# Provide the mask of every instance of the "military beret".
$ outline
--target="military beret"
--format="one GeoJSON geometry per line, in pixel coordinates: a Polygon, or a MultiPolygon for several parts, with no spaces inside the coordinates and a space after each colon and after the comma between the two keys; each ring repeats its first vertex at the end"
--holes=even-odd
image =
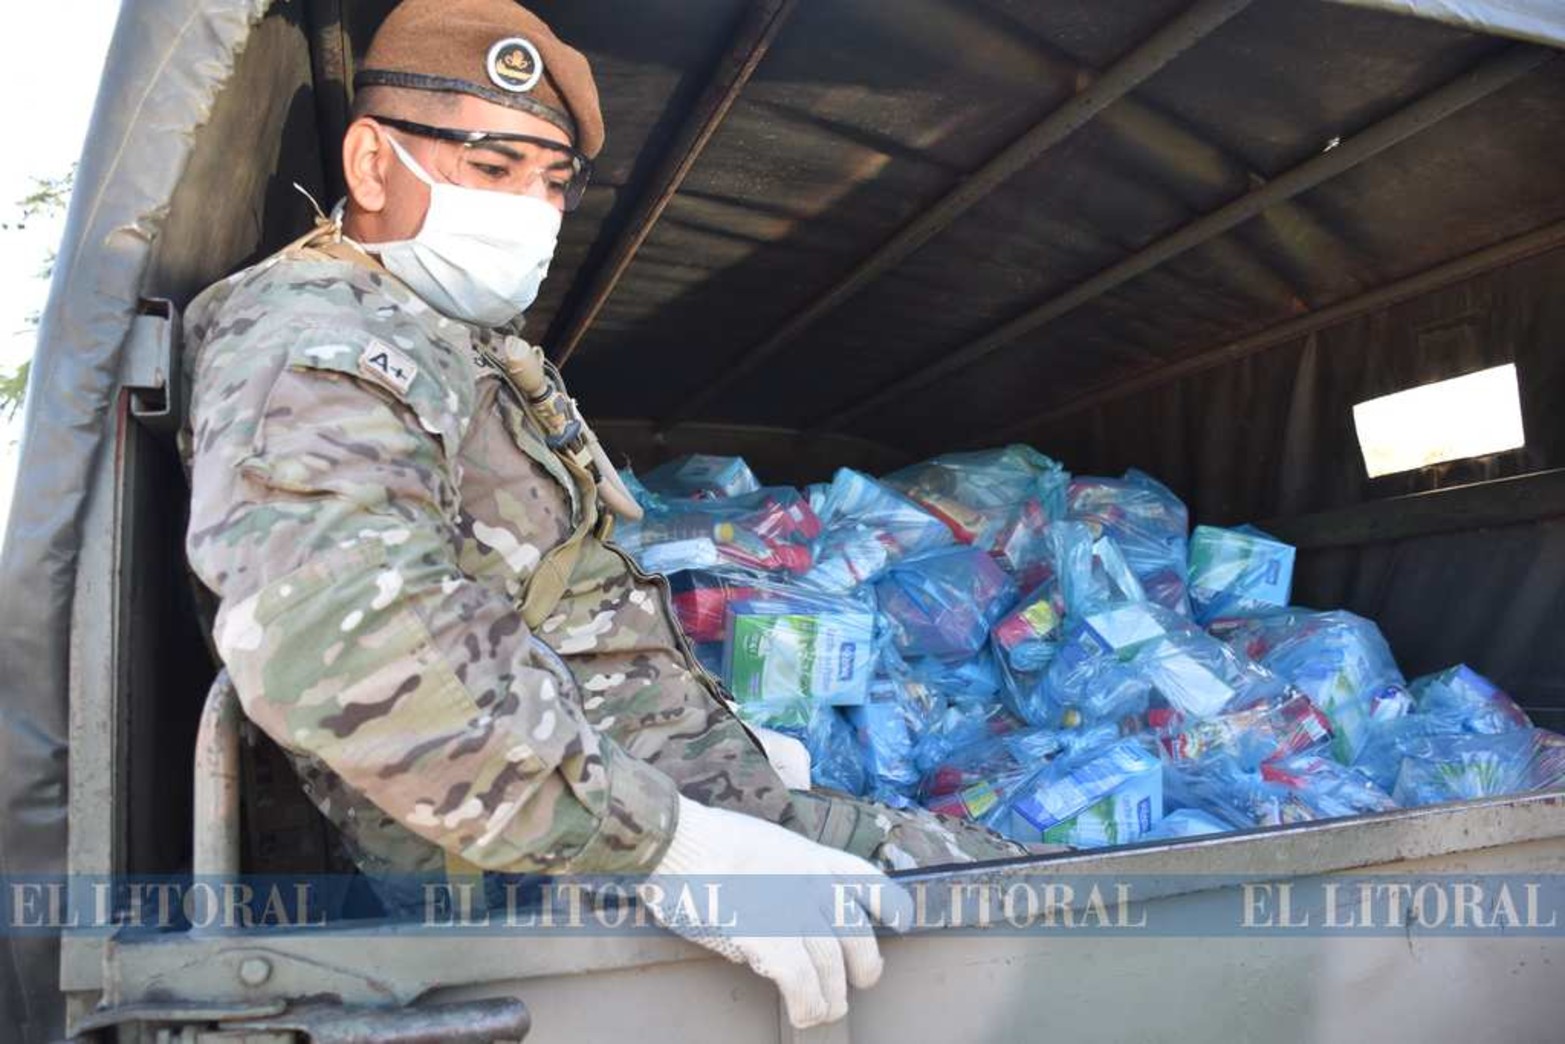
{"type": "Polygon", "coordinates": [[[597,90],[587,58],[560,40],[540,18],[511,0],[403,0],[382,22],[354,79],[355,88],[373,85],[465,93],[541,117],[570,134],[575,147],[590,158],[596,156],[604,143],[604,128],[597,90]]]}

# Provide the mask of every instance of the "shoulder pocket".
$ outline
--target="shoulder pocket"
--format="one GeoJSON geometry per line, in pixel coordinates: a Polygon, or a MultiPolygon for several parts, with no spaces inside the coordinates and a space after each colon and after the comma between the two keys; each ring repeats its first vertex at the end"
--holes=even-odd
{"type": "Polygon", "coordinates": [[[361,331],[304,331],[289,352],[286,365],[290,371],[321,372],[351,378],[408,407],[426,431],[439,437],[447,459],[453,459],[468,427],[476,394],[476,375],[464,352],[424,339],[415,344],[398,344],[361,331]]]}

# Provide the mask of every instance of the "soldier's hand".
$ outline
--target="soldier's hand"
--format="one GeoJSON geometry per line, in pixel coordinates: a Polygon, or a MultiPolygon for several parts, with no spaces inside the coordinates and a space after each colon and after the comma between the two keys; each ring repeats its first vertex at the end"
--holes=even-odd
{"type": "Polygon", "coordinates": [[[793,1026],[803,1028],[837,1020],[848,1012],[847,985],[862,989],[876,984],[884,968],[871,921],[903,930],[912,923],[912,897],[864,860],[812,842],[777,825],[747,815],[708,808],[681,797],[675,838],[641,893],[653,916],[669,929],[777,983],[793,1026]],[[719,918],[690,917],[692,910],[679,897],[703,892],[705,881],[729,877],[727,890],[737,900],[731,913],[719,918]],[[753,889],[734,882],[735,877],[765,875],[753,889]]]}

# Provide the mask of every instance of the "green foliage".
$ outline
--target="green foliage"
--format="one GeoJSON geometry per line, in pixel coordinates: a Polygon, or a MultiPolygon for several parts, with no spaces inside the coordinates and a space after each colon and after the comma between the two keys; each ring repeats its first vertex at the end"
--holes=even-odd
{"type": "Polygon", "coordinates": [[[73,187],[76,168],[74,164],[63,176],[56,178],[44,178],[32,177],[34,189],[16,203],[18,210],[17,217],[7,222],[0,222],[0,230],[21,230],[26,228],[26,223],[33,218],[54,215],[66,207],[73,187]]]}
{"type": "MultiPolygon", "coordinates": [[[[0,230],[25,230],[28,222],[36,218],[52,217],[66,209],[73,188],[76,169],[74,164],[64,175],[56,178],[33,178],[33,190],[15,203],[17,214],[12,220],[0,222],[0,230]]],[[[0,417],[11,419],[21,408],[24,401],[31,360],[26,360],[10,373],[0,372],[0,417]]],[[[56,258],[55,252],[51,249],[42,261],[37,277],[44,279],[51,278],[56,258]]],[[[28,328],[37,328],[39,314],[35,312],[25,318],[28,328]]]]}
{"type": "Polygon", "coordinates": [[[9,421],[23,405],[31,361],[24,362],[9,374],[0,374],[0,415],[9,421]]]}

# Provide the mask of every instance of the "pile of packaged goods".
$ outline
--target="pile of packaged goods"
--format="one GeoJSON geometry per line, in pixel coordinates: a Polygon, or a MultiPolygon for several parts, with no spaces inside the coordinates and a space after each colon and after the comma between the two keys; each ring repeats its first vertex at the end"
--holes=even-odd
{"type": "Polygon", "coordinates": [[[878,479],[847,469],[806,491],[763,486],[741,458],[689,456],[626,480],[647,513],[614,537],[646,570],[669,576],[674,608],[703,665],[722,679],[748,721],[798,736],[811,751],[814,785],[981,822],[1012,839],[1090,847],[1180,838],[1565,786],[1565,737],[1535,727],[1510,696],[1463,664],[1407,682],[1376,625],[1351,613],[1289,606],[1295,549],[1253,527],[1190,527],[1187,508],[1171,490],[1137,470],[1118,478],[1070,477],[1058,463],[1026,446],[942,456],[878,479]]]}

